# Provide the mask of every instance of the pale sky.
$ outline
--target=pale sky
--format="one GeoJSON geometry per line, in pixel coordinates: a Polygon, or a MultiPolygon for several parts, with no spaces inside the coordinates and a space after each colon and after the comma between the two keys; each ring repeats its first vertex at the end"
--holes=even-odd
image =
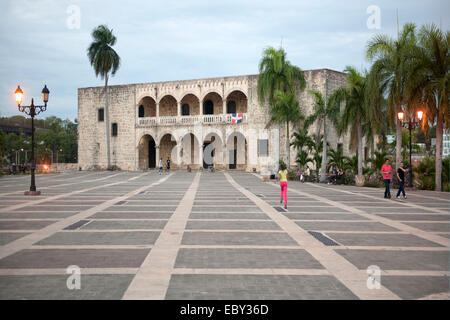
{"type": "Polygon", "coordinates": [[[147,1],[79,0],[12,0],[2,2],[0,17],[1,32],[0,37],[0,116],[19,115],[13,93],[19,83],[24,92],[24,104],[29,105],[33,96],[36,104],[42,104],[41,91],[45,83],[51,92],[47,111],[37,117],[42,118],[53,115],[72,120],[77,117],[77,88],[103,85],[104,81],[96,77],[86,55],[86,50],[90,43],[92,29],[101,24],[108,24],[117,38],[115,49],[121,58],[121,66],[116,75],[110,79],[110,85],[253,74],[258,73],[258,64],[265,46],[279,47],[281,43],[291,62],[304,70],[326,68],[341,71],[349,64],[361,69],[370,67],[364,56],[366,41],[379,32],[396,36],[396,8],[399,12],[399,23],[413,22],[419,25],[434,22],[445,30],[449,29],[450,0],[424,0],[394,1],[390,0],[324,1],[281,0],[269,2],[242,0],[151,0],[147,1]],[[367,13],[367,8],[372,5],[377,6],[380,11],[379,29],[368,27],[367,22],[373,12],[367,13]]]}

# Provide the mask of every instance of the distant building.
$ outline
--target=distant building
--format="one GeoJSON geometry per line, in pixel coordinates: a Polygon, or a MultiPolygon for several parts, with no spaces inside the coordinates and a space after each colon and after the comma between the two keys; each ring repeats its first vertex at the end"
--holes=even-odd
{"type": "MultiPolygon", "coordinates": [[[[443,136],[443,149],[442,154],[443,158],[448,157],[450,156],[450,131],[444,131],[443,136]]],[[[436,146],[436,138],[432,138],[431,141],[431,145],[435,150],[436,146]]]]}
{"type": "Polygon", "coordinates": [[[385,136],[387,137],[387,143],[389,144],[393,143],[396,139],[396,136],[394,135],[389,135],[385,136]]]}
{"type": "MultiPolygon", "coordinates": [[[[279,126],[270,122],[269,106],[260,104],[257,92],[258,75],[239,76],[121,85],[109,86],[110,149],[111,165],[117,166],[123,170],[137,170],[155,168],[162,157],[164,165],[169,157],[173,168],[205,168],[211,165],[218,168],[257,171],[277,166],[279,154],[281,159],[286,159],[285,135],[286,131],[285,125],[279,126]]],[[[107,167],[105,120],[106,120],[104,87],[78,88],[78,144],[79,166],[84,170],[107,167]]],[[[307,90],[313,89],[319,91],[326,97],[339,88],[346,85],[346,74],[328,69],[304,71],[306,87],[297,97],[305,115],[312,114],[315,105],[313,97],[307,90]]],[[[330,147],[335,149],[339,145],[343,146],[345,155],[351,155],[349,133],[339,138],[331,122],[327,122],[328,140],[330,147]]],[[[296,147],[291,146],[291,165],[295,167],[296,147]]],[[[310,127],[310,134],[318,132],[317,123],[310,127]]],[[[290,135],[301,125],[291,124],[290,135]]]]}
{"type": "Polygon", "coordinates": [[[450,155],[450,132],[447,132],[443,134],[443,157],[449,157],[450,155]]]}

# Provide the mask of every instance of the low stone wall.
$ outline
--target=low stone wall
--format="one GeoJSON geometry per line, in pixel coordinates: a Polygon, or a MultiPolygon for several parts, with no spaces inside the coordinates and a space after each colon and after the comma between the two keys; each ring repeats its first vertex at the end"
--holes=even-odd
{"type": "MultiPolygon", "coordinates": [[[[63,171],[69,171],[78,170],[78,163],[54,163],[48,167],[50,172],[63,171]]],[[[42,169],[42,165],[38,165],[37,168],[40,172],[42,169]]]]}

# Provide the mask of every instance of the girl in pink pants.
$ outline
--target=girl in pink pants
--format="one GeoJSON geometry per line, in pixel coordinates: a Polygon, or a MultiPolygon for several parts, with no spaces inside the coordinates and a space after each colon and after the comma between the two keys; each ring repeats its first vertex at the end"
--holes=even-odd
{"type": "Polygon", "coordinates": [[[280,203],[282,203],[284,198],[285,207],[284,205],[284,208],[287,209],[287,190],[288,186],[287,181],[287,175],[288,173],[284,164],[280,164],[280,169],[278,173],[278,179],[276,180],[280,180],[280,186],[281,190],[280,199],[280,203]]]}

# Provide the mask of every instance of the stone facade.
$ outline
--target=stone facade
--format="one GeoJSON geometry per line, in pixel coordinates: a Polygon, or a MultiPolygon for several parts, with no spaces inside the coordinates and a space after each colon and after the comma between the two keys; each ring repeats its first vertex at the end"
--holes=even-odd
{"type": "MultiPolygon", "coordinates": [[[[281,159],[285,159],[285,126],[280,126],[281,132],[277,131],[278,125],[267,126],[269,119],[268,106],[261,106],[258,101],[257,90],[258,75],[256,75],[134,84],[112,86],[108,87],[109,99],[109,124],[117,124],[117,136],[110,136],[111,164],[125,170],[139,170],[152,168],[158,165],[158,159],[162,157],[164,164],[169,157],[173,167],[185,168],[188,164],[194,169],[201,166],[205,146],[212,142],[215,148],[212,161],[217,168],[235,168],[228,165],[228,160],[233,158],[233,150],[236,149],[236,168],[251,171],[259,171],[265,168],[272,169],[277,162],[279,151],[281,159]],[[258,152],[258,139],[268,140],[268,154],[265,156],[258,152]],[[232,113],[242,114],[242,123],[232,123],[232,113]]],[[[79,166],[85,170],[107,167],[105,127],[105,121],[99,121],[98,110],[105,107],[105,96],[104,87],[78,88],[78,127],[79,137],[78,150],[79,166]]],[[[312,112],[314,104],[313,97],[306,91],[311,89],[321,91],[325,96],[346,83],[344,73],[325,69],[304,71],[307,87],[298,97],[303,112],[308,115],[312,112]]],[[[344,146],[345,154],[349,154],[347,136],[338,138],[333,127],[329,125],[328,143],[335,149],[339,142],[344,146]]],[[[295,166],[295,149],[291,147],[291,165],[295,166]]],[[[312,134],[318,130],[315,123],[310,129],[312,134]]],[[[297,125],[293,125],[291,134],[297,125]]]]}

